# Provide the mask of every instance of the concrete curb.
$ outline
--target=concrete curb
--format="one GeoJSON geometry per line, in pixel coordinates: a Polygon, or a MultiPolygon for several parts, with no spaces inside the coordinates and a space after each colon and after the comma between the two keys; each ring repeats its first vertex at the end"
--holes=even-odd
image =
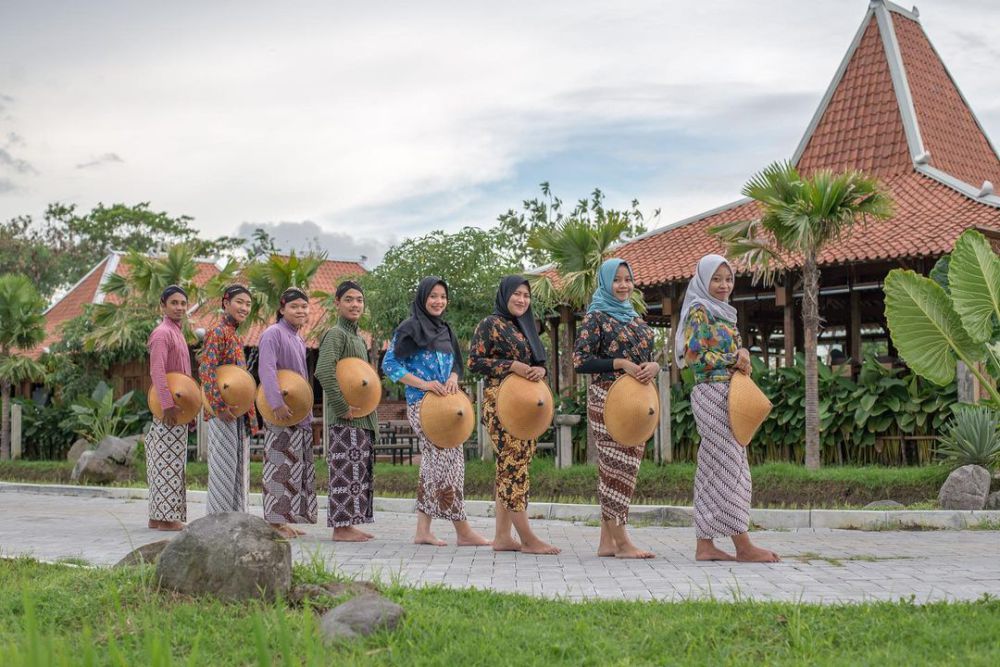
{"type": "MultiPolygon", "coordinates": [[[[755,527],[767,530],[794,530],[802,528],[820,528],[866,530],[960,529],[982,527],[1000,528],[1000,510],[963,511],[957,510],[889,510],[755,509],[751,510],[751,521],[755,527]]],[[[0,482],[0,492],[16,492],[79,497],[145,500],[149,491],[145,488],[87,486],[0,482]]],[[[635,525],[678,526],[693,526],[693,509],[689,506],[649,505],[633,505],[629,516],[635,525]]],[[[531,518],[576,521],[600,521],[600,509],[598,505],[532,502],[528,510],[531,518]]],[[[415,499],[376,497],[374,503],[377,511],[400,513],[414,513],[415,499]]],[[[467,515],[475,517],[494,517],[495,513],[493,501],[471,500],[465,502],[467,515]]],[[[205,503],[206,491],[188,490],[188,502],[205,503]]],[[[250,506],[262,506],[261,493],[250,493],[250,506]]]]}

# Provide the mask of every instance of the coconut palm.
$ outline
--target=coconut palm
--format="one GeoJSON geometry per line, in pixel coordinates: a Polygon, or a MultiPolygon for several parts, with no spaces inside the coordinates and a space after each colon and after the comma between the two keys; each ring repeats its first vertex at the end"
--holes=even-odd
{"type": "Polygon", "coordinates": [[[820,463],[817,357],[816,350],[820,321],[818,305],[820,273],[818,267],[818,258],[825,246],[849,233],[856,224],[872,219],[886,219],[892,216],[892,202],[876,181],[857,171],[835,173],[822,169],[805,178],[790,162],[773,163],[753,177],[743,188],[743,194],[758,202],[761,215],[757,219],[730,223],[711,228],[710,232],[719,236],[727,246],[730,256],[751,270],[755,281],[771,282],[777,270],[800,264],[803,282],[803,300],[802,311],[805,364],[806,468],[818,470],[820,463]]]}
{"type": "Polygon", "coordinates": [[[253,305],[247,321],[254,323],[267,323],[274,317],[279,308],[280,294],[290,287],[297,287],[308,293],[308,287],[325,260],[325,254],[309,254],[299,257],[294,251],[288,256],[273,254],[265,260],[250,264],[243,272],[253,295],[253,305]]]}
{"type": "Polygon", "coordinates": [[[0,420],[0,459],[9,459],[11,454],[10,445],[10,402],[12,385],[43,376],[44,368],[34,360],[22,353],[42,342],[45,334],[44,302],[28,277],[18,274],[7,274],[0,277],[0,376],[0,387],[2,391],[2,416],[0,420]]]}

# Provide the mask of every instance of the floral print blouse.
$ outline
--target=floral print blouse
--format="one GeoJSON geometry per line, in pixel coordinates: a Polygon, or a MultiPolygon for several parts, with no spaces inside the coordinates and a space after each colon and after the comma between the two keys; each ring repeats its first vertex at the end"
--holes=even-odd
{"type": "MultiPolygon", "coordinates": [[[[218,387],[216,372],[217,367],[223,365],[235,365],[245,369],[247,365],[245,357],[243,339],[237,332],[237,323],[230,315],[224,315],[218,325],[206,334],[199,369],[199,375],[204,392],[212,409],[216,412],[225,406],[218,387]]],[[[255,409],[252,405],[247,415],[251,424],[256,424],[255,409]]],[[[206,411],[205,420],[212,418],[210,414],[206,411]]]]}
{"type": "Polygon", "coordinates": [[[508,375],[513,361],[518,361],[532,366],[531,350],[528,341],[514,322],[498,315],[489,315],[478,324],[472,336],[468,364],[469,370],[485,376],[485,385],[489,387],[496,386],[508,375]]]}
{"type": "Polygon", "coordinates": [[[735,323],[713,318],[704,307],[696,305],[692,307],[685,322],[684,337],[686,341],[684,357],[685,365],[692,369],[696,383],[713,382],[729,382],[731,375],[730,368],[737,362],[737,351],[743,345],[735,323]]]}
{"type": "Polygon", "coordinates": [[[654,352],[654,335],[652,329],[643,319],[638,317],[626,322],[622,322],[602,312],[597,311],[585,314],[577,335],[573,360],[577,372],[594,374],[593,382],[611,383],[625,371],[614,370],[613,359],[624,358],[638,364],[652,361],[654,352]]]}
{"type": "MultiPolygon", "coordinates": [[[[382,368],[385,373],[392,381],[397,382],[408,373],[426,381],[446,382],[455,368],[455,358],[453,354],[430,350],[422,350],[408,357],[401,359],[395,355],[394,350],[397,336],[394,334],[382,362],[382,368]]],[[[417,403],[424,397],[425,391],[407,385],[405,392],[406,400],[409,405],[417,403]]]]}

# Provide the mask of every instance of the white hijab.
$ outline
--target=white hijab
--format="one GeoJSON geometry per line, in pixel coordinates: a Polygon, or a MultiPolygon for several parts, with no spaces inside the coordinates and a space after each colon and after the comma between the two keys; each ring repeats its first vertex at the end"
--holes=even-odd
{"type": "Polygon", "coordinates": [[[735,276],[732,266],[724,257],[716,254],[710,254],[703,257],[698,261],[694,275],[688,285],[679,317],[676,324],[674,358],[679,367],[684,367],[684,355],[687,342],[684,336],[685,323],[692,307],[699,305],[705,308],[713,318],[725,320],[734,324],[737,322],[737,312],[734,306],[711,296],[709,289],[712,277],[722,264],[728,266],[735,276]]]}

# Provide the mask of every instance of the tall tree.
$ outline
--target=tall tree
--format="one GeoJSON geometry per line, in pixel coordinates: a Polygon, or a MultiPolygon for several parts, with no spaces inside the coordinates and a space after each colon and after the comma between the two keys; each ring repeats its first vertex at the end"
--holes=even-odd
{"type": "Polygon", "coordinates": [[[759,203],[761,215],[756,219],[729,223],[709,229],[726,243],[730,256],[751,269],[755,281],[772,282],[776,271],[800,263],[804,289],[802,310],[805,364],[806,467],[815,470],[821,465],[819,430],[817,348],[820,320],[818,303],[820,283],[818,257],[829,242],[840,239],[858,224],[870,219],[886,219],[892,216],[892,202],[876,180],[856,171],[834,173],[829,170],[820,170],[808,177],[802,176],[790,162],[773,163],[755,176],[743,187],[743,194],[759,203]]]}
{"type": "Polygon", "coordinates": [[[45,333],[45,321],[43,313],[46,304],[27,277],[16,274],[5,274],[0,277],[0,355],[0,392],[2,396],[2,415],[0,419],[0,459],[9,459],[11,455],[10,408],[11,390],[13,384],[40,377],[44,374],[45,368],[23,353],[43,341],[45,333]]]}
{"type": "Polygon", "coordinates": [[[252,263],[245,267],[243,273],[253,294],[253,303],[250,315],[247,319],[247,326],[257,323],[268,323],[275,317],[279,307],[280,294],[290,287],[298,287],[308,294],[310,284],[325,260],[325,254],[310,254],[299,256],[293,251],[288,256],[273,254],[264,259],[252,263]]]}

